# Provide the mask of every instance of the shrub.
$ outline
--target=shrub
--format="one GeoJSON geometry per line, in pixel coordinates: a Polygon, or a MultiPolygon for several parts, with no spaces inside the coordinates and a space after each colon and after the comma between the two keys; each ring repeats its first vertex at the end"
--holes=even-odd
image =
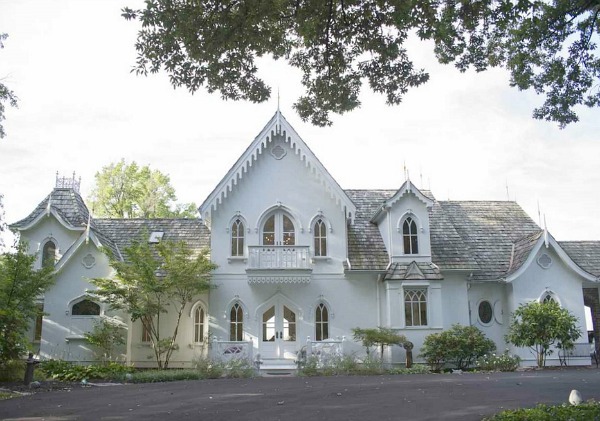
{"type": "Polygon", "coordinates": [[[105,365],[76,365],[70,362],[61,360],[48,360],[41,363],[39,368],[46,376],[58,381],[77,381],[93,379],[121,379],[125,374],[133,371],[133,368],[114,362],[110,362],[105,365]]]}
{"type": "Polygon", "coordinates": [[[442,332],[429,335],[425,338],[420,356],[424,358],[434,371],[438,371],[442,369],[445,364],[450,364],[458,369],[466,369],[478,358],[486,354],[494,351],[496,347],[493,341],[487,338],[479,329],[474,326],[464,326],[456,324],[449,329],[442,332]]]}
{"type": "Polygon", "coordinates": [[[510,355],[506,350],[502,355],[497,355],[494,353],[485,355],[481,357],[476,361],[476,365],[482,370],[487,371],[515,371],[519,366],[521,360],[519,356],[515,355],[510,355]]]}
{"type": "Polygon", "coordinates": [[[427,374],[432,373],[430,369],[427,365],[423,364],[414,364],[411,368],[401,367],[391,368],[388,372],[390,374],[404,375],[409,374],[427,374]]]}
{"type": "Polygon", "coordinates": [[[600,419],[600,403],[591,401],[575,406],[566,404],[558,405],[548,405],[540,404],[534,408],[511,410],[506,410],[490,417],[484,418],[484,420],[491,421],[518,421],[522,420],[533,421],[545,421],[558,420],[581,421],[595,420],[600,419]]]}
{"type": "Polygon", "coordinates": [[[134,383],[148,383],[163,382],[187,380],[197,380],[201,379],[200,373],[195,369],[176,369],[162,370],[155,369],[151,370],[136,371],[132,375],[130,381],[134,383]]]}
{"type": "Polygon", "coordinates": [[[225,364],[226,372],[226,377],[231,378],[249,378],[255,376],[255,368],[247,359],[243,358],[235,358],[230,360],[225,364]]]}
{"type": "Polygon", "coordinates": [[[21,360],[13,360],[5,363],[0,371],[0,381],[6,382],[21,381],[24,379],[25,367],[25,363],[21,360]]]}
{"type": "Polygon", "coordinates": [[[194,368],[197,370],[201,379],[214,379],[222,377],[225,371],[224,363],[218,361],[214,361],[208,358],[203,357],[199,357],[194,359],[192,363],[194,368]]]}

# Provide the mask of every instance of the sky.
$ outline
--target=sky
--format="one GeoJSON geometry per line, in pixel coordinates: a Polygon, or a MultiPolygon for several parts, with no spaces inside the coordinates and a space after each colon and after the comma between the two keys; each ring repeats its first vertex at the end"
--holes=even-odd
{"type": "Polygon", "coordinates": [[[545,220],[549,231],[557,240],[600,240],[600,109],[578,108],[581,121],[562,130],[554,123],[531,119],[532,111],[544,98],[509,87],[509,75],[502,69],[461,74],[452,67],[436,64],[430,44],[412,41],[408,47],[415,64],[431,72],[429,83],[409,91],[399,106],[387,106],[383,97],[363,88],[361,109],[334,118],[332,127],[320,128],[302,122],[291,106],[301,94],[300,73],[283,62],[263,58],[259,64],[260,74],[273,89],[272,99],[264,104],[224,101],[218,95],[199,91],[192,95],[183,88],[173,89],[164,73],[143,77],[130,73],[136,58],[134,45],[139,24],[122,19],[120,10],[125,6],[140,7],[140,0],[0,0],[0,31],[10,35],[0,53],[0,78],[19,96],[19,108],[7,110],[4,124],[8,136],[0,141],[0,193],[4,194],[5,218],[10,224],[28,215],[55,185],[55,175],[81,177],[81,194],[85,199],[93,188],[94,176],[104,166],[123,158],[167,173],[180,201],[201,204],[276,111],[278,89],[280,110],[343,189],[398,189],[405,179],[404,165],[416,187],[430,190],[438,200],[516,200],[537,223],[545,220]]]}

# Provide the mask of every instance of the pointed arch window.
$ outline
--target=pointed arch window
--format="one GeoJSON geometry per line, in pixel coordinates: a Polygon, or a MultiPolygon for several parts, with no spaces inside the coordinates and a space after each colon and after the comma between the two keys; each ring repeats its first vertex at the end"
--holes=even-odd
{"type": "Polygon", "coordinates": [[[408,288],[404,290],[405,325],[408,327],[413,326],[427,326],[427,288],[408,288]]]}
{"type": "Polygon", "coordinates": [[[276,212],[268,217],[265,221],[262,227],[262,245],[267,246],[291,246],[295,245],[295,228],[294,223],[288,215],[282,212],[276,212]]]}
{"type": "Polygon", "coordinates": [[[324,303],[320,303],[316,308],[315,321],[315,326],[316,330],[315,335],[315,341],[323,341],[329,338],[329,312],[327,307],[324,303]]]}
{"type": "Polygon", "coordinates": [[[325,222],[321,217],[315,221],[314,228],[314,244],[315,256],[322,257],[327,255],[327,230],[325,222]]]}
{"type": "Polygon", "coordinates": [[[89,299],[85,299],[78,302],[73,305],[71,311],[71,315],[76,316],[95,316],[100,315],[100,305],[89,299]]]}
{"type": "Polygon", "coordinates": [[[231,257],[240,257],[244,256],[244,248],[245,234],[244,223],[240,218],[236,218],[233,222],[231,228],[231,257]]]}
{"type": "Polygon", "coordinates": [[[418,237],[417,226],[414,219],[411,217],[407,217],[403,224],[403,234],[404,254],[418,254],[418,237]]]}
{"type": "Polygon", "coordinates": [[[240,304],[236,302],[232,307],[230,311],[230,341],[243,341],[243,310],[240,304]]]}
{"type": "Polygon", "coordinates": [[[56,262],[56,244],[51,239],[44,244],[42,254],[42,267],[53,267],[56,262]]]}
{"type": "Polygon", "coordinates": [[[194,313],[194,343],[200,343],[204,342],[205,332],[205,312],[203,307],[198,306],[194,313]]]}

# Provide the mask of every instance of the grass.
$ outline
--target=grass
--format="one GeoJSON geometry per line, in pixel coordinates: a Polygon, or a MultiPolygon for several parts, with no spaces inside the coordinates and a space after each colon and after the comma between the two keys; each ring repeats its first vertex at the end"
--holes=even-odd
{"type": "Polygon", "coordinates": [[[576,406],[567,404],[557,405],[547,405],[541,404],[533,408],[512,410],[506,410],[487,418],[484,418],[484,421],[553,421],[558,420],[581,421],[587,421],[600,420],[600,402],[589,401],[576,406]]]}

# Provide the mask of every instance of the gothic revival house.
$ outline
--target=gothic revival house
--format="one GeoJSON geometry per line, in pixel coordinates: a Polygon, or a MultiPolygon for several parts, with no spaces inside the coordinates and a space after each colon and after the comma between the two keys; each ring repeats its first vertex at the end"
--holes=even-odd
{"type": "MultiPolygon", "coordinates": [[[[128,327],[124,359],[139,366],[151,364],[152,351],[139,321],[132,323],[126,314],[110,314],[106,305],[90,299],[88,278],[109,277],[112,272],[103,248],[120,258],[127,243],[149,233],[148,241],[183,240],[196,249],[210,246],[211,258],[218,266],[211,281],[217,287],[197,298],[187,310],[178,337],[179,347],[170,366],[187,366],[195,356],[210,353],[221,356],[236,350],[267,366],[292,364],[300,350],[325,343],[342,344],[344,352],[361,354],[363,348],[352,340],[351,328],[392,327],[414,343],[416,357],[425,337],[457,323],[477,326],[503,350],[510,315],[520,304],[533,300],[554,300],[579,318],[580,329],[586,333],[584,306],[590,306],[596,323],[599,317],[600,242],[559,242],[538,226],[514,201],[439,201],[428,191],[418,189],[409,179],[396,190],[343,190],[278,110],[199,208],[201,219],[92,219],[75,185],[58,185],[28,217],[12,225],[30,245],[30,252],[39,254],[38,265],[54,264],[58,281],[40,303],[46,313],[35,331],[41,357],[89,361],[94,357],[82,336],[101,317],[112,317],[128,327]]],[[[536,363],[532,354],[526,349],[512,349],[529,365],[536,363]]],[[[405,351],[397,346],[387,358],[403,363],[405,351]]],[[[596,338],[600,324],[595,323],[596,338]]]]}

